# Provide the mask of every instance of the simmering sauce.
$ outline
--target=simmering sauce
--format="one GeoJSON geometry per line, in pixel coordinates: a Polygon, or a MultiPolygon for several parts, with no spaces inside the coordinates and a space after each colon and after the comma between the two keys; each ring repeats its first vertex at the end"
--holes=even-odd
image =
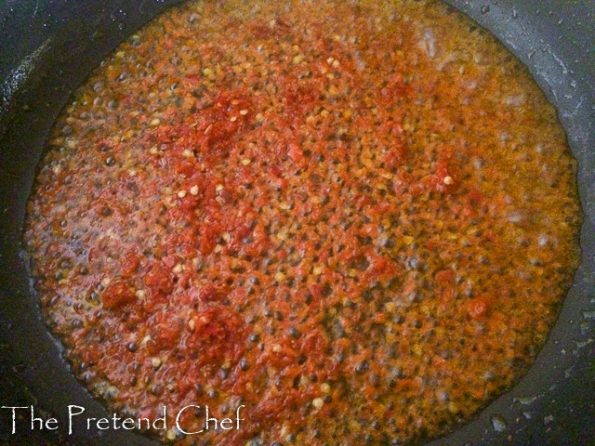
{"type": "MultiPolygon", "coordinates": [[[[418,442],[444,433],[468,419],[523,374],[543,343],[578,262],[579,207],[575,181],[576,168],[553,110],[523,67],[487,33],[443,4],[424,1],[193,1],[167,11],[116,49],[74,95],[53,129],[29,204],[24,237],[48,326],[62,340],[76,375],[111,408],[126,416],[156,419],[167,405],[169,429],[155,433],[165,440],[191,444],[250,445],[398,444],[418,442]],[[241,428],[183,436],[171,417],[190,403],[209,407],[219,418],[234,417],[237,406],[244,405],[241,428]]],[[[199,430],[205,418],[199,409],[184,411],[181,423],[187,432],[199,430]]]]}

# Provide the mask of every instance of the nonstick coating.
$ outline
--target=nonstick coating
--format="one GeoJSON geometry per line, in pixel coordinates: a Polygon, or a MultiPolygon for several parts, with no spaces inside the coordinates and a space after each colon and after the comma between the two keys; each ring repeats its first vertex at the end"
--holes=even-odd
{"type": "MultiPolygon", "coordinates": [[[[88,416],[108,416],[107,412],[72,375],[57,343],[44,326],[39,305],[29,280],[28,263],[20,242],[26,202],[49,129],[74,90],[111,49],[131,33],[167,7],[180,1],[154,0],[50,0],[44,1],[0,0],[0,405],[35,405],[36,410],[58,417],[60,426],[66,426],[65,412],[68,404],[84,405],[88,416]]],[[[582,262],[556,324],[535,364],[515,388],[495,401],[480,413],[477,418],[446,437],[433,441],[429,445],[592,445],[595,437],[595,134],[595,92],[593,74],[595,67],[595,2],[560,0],[468,0],[449,0],[449,4],[471,16],[476,22],[490,30],[526,65],[551,102],[556,106],[574,155],[579,162],[579,190],[585,217],[581,236],[582,262]]],[[[27,422],[18,423],[17,435],[10,435],[10,411],[0,410],[0,443],[14,444],[135,445],[158,444],[142,436],[121,431],[75,430],[70,437],[64,429],[57,432],[30,431],[27,422]]]]}

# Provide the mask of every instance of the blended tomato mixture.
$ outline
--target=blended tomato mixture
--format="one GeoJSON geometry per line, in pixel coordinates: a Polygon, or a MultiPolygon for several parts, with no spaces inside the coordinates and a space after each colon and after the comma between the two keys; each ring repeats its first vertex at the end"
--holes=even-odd
{"type": "Polygon", "coordinates": [[[56,123],[29,204],[25,237],[36,285],[49,327],[62,340],[76,375],[111,409],[126,416],[156,419],[167,405],[169,429],[152,433],[166,441],[202,445],[343,445],[416,443],[452,430],[513,384],[524,373],[543,344],[578,263],[578,232],[581,216],[576,187],[576,167],[555,114],[524,68],[495,40],[457,12],[432,1],[229,1],[193,1],[167,11],[116,49],[77,92],[56,123]],[[233,417],[243,404],[241,428],[184,435],[174,424],[175,413],[193,403],[202,409],[185,410],[179,421],[187,432],[200,430],[205,406],[218,418],[233,417]]]}

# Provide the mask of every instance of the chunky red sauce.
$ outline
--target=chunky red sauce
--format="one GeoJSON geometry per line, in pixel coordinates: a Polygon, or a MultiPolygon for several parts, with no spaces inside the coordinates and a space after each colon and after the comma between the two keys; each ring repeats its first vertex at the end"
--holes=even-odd
{"type": "MultiPolygon", "coordinates": [[[[158,417],[163,403],[171,414],[189,404],[207,405],[220,417],[234,417],[237,406],[245,405],[242,428],[185,437],[173,428],[161,433],[165,439],[198,444],[401,444],[444,433],[512,384],[530,363],[543,342],[577,263],[579,211],[575,185],[575,166],[552,108],[516,61],[480,29],[443,6],[425,2],[285,2],[201,1],[172,9],[122,44],[77,92],[55,126],[31,199],[25,238],[48,324],[64,343],[76,374],[112,408],[136,417],[158,417]]],[[[201,411],[186,411],[182,420],[189,432],[205,420],[201,411]]]]}

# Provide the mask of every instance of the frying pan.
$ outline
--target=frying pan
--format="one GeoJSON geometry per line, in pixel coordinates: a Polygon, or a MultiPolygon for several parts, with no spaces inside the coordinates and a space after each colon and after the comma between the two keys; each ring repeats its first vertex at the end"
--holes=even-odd
{"type": "MultiPolygon", "coordinates": [[[[66,409],[69,404],[84,406],[91,417],[110,416],[105,408],[89,394],[70,372],[59,345],[48,332],[30,282],[27,259],[23,252],[20,240],[27,200],[45,141],[52,124],[74,90],[111,50],[128,35],[178,0],[87,0],[83,2],[68,0],[0,0],[0,406],[35,406],[36,415],[57,417],[61,427],[66,426],[66,409]]],[[[490,404],[473,420],[446,437],[433,441],[429,445],[593,445],[595,436],[595,175],[595,92],[593,74],[595,70],[595,2],[563,0],[448,0],[449,4],[465,13],[494,34],[526,65],[550,101],[556,106],[574,155],[579,163],[578,185],[584,214],[581,236],[582,260],[554,328],[533,366],[513,389],[490,404]]],[[[70,436],[64,427],[57,431],[30,430],[26,411],[17,422],[17,433],[11,436],[11,412],[3,408],[0,412],[0,442],[7,444],[141,445],[157,443],[141,435],[123,431],[86,430],[80,425],[70,436]]]]}

